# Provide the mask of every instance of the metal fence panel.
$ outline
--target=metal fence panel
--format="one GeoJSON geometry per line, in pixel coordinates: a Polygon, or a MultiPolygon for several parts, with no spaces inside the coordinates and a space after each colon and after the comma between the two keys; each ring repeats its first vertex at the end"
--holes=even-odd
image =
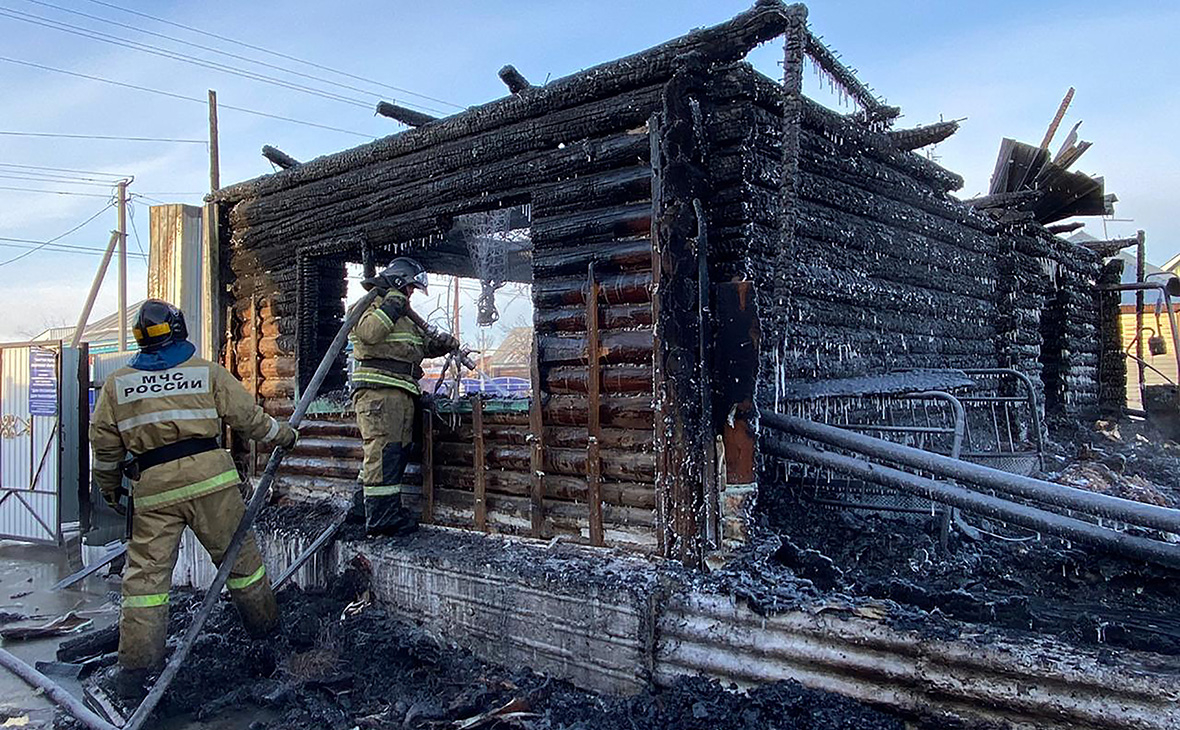
{"type": "Polygon", "coordinates": [[[0,537],[27,541],[58,544],[61,537],[60,493],[61,475],[61,441],[59,437],[62,425],[61,342],[0,346],[0,502],[0,537]],[[44,386],[35,385],[31,367],[33,359],[47,363],[57,386],[47,405],[44,386]],[[52,413],[45,412],[46,404],[52,413]]]}

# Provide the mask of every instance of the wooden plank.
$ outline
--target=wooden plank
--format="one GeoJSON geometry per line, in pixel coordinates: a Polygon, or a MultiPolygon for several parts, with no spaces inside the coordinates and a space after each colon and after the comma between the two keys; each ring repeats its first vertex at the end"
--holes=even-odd
{"type": "Polygon", "coordinates": [[[542,537],[544,530],[544,497],[545,491],[543,477],[544,454],[543,421],[543,387],[540,369],[540,360],[537,336],[534,332],[530,362],[531,396],[529,418],[531,447],[530,452],[531,485],[530,494],[530,514],[532,535],[542,537]]]}
{"type": "Polygon", "coordinates": [[[487,531],[486,471],[485,458],[485,444],[483,426],[483,412],[482,395],[476,394],[473,399],[473,423],[475,456],[474,471],[475,477],[474,500],[474,517],[476,530],[487,531]]]}
{"type": "Polygon", "coordinates": [[[422,408],[423,434],[423,440],[421,464],[422,480],[422,514],[421,521],[425,524],[431,524],[434,520],[434,439],[433,414],[430,407],[422,408]]]}
{"type": "Polygon", "coordinates": [[[601,433],[600,412],[601,363],[598,326],[599,314],[598,289],[593,261],[588,266],[588,291],[586,316],[587,326],[586,353],[588,372],[587,388],[588,398],[588,412],[587,425],[588,435],[586,469],[588,487],[589,527],[591,544],[598,546],[605,545],[602,518],[602,480],[599,437],[601,433]]]}

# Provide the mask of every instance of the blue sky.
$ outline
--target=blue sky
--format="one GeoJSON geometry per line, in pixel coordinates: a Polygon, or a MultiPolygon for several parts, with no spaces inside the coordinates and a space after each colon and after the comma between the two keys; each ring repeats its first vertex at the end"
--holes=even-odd
{"type": "MultiPolygon", "coordinates": [[[[1161,263],[1180,249],[1172,237],[1171,210],[1180,181],[1180,154],[1171,134],[1180,106],[1174,75],[1180,56],[1172,36],[1180,25],[1180,4],[1160,2],[879,2],[851,1],[811,4],[810,24],[881,96],[904,109],[903,126],[966,116],[962,131],[933,150],[938,161],[967,178],[963,197],[984,192],[1002,136],[1038,143],[1066,88],[1078,89],[1064,128],[1082,120],[1081,136],[1096,143],[1076,169],[1106,176],[1107,190],[1120,196],[1116,217],[1134,222],[1089,221],[1085,230],[1100,237],[1148,231],[1149,259],[1161,263]]],[[[749,0],[563,3],[519,2],[269,2],[104,0],[467,107],[505,94],[495,70],[511,62],[536,84],[639,50],[698,27],[719,22],[750,6],[749,0]]],[[[356,131],[359,137],[221,110],[222,184],[257,176],[272,169],[257,150],[270,143],[303,160],[397,131],[399,126],[370,112],[378,98],[454,111],[452,107],[352,79],[332,77],[375,94],[333,89],[364,102],[363,107],[322,99],[2,17],[6,11],[29,13],[223,62],[241,64],[24,0],[0,0],[0,55],[199,98],[214,87],[223,103],[356,131]]],[[[207,129],[205,106],[0,61],[0,130],[204,139],[207,129]]],[[[207,152],[203,145],[0,137],[0,162],[134,174],[132,191],[165,201],[197,203],[208,186],[207,152]]],[[[0,268],[0,341],[75,320],[99,257],[41,251],[0,268]]],[[[3,179],[15,185],[84,193],[98,197],[0,192],[0,237],[44,240],[70,229],[105,206],[103,187],[3,179]]],[[[325,72],[148,21],[89,0],[43,0],[49,3],[319,75],[325,72]]],[[[109,210],[60,243],[101,248],[116,220],[109,210]]],[[[756,50],[751,61],[773,75],[781,50],[775,45],[756,50]]],[[[146,267],[133,258],[129,271],[131,300],[144,295],[146,267]]],[[[134,205],[136,225],[146,250],[148,200],[134,205]]],[[[96,315],[111,311],[116,290],[109,283],[100,294],[96,315]]],[[[814,76],[806,77],[812,93],[826,100],[814,76]]],[[[22,251],[0,248],[0,262],[22,251]]]]}

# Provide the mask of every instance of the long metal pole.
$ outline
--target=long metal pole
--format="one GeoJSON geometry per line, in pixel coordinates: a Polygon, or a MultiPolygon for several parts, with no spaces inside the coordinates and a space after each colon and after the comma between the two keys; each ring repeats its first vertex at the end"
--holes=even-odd
{"type": "Polygon", "coordinates": [[[1102,547],[1171,568],[1180,567],[1180,546],[1130,535],[1100,527],[1084,521],[972,491],[960,487],[837,453],[823,451],[810,446],[782,441],[772,436],[764,440],[766,450],[780,457],[837,470],[862,479],[926,497],[932,500],[1057,536],[1102,547]]]}
{"type": "Polygon", "coordinates": [[[66,712],[92,730],[119,730],[116,726],[97,715],[69,692],[37,670],[6,650],[0,648],[0,665],[8,669],[31,686],[42,691],[47,697],[66,712]]]}
{"type": "Polygon", "coordinates": [[[119,244],[118,290],[119,326],[119,351],[124,353],[127,349],[127,261],[126,257],[127,241],[126,215],[127,197],[127,181],[123,180],[118,183],[118,222],[119,244]]]}
{"type": "Polygon", "coordinates": [[[71,348],[77,348],[81,341],[98,293],[102,284],[116,245],[120,238],[118,231],[113,231],[111,237],[93,281],[87,298],[77,324],[71,343],[71,348]]]}
{"type": "Polygon", "coordinates": [[[219,143],[217,97],[215,90],[209,89],[208,94],[209,140],[210,170],[210,183],[211,191],[217,191],[220,187],[219,158],[219,143]]]}
{"type": "Polygon", "coordinates": [[[1018,475],[855,433],[836,427],[793,416],[764,412],[759,415],[761,424],[767,427],[922,470],[940,476],[1051,504],[1129,523],[1180,534],[1180,511],[1102,494],[1018,475]]]}
{"type": "MultiPolygon", "coordinates": [[[[173,653],[159,678],[124,727],[128,730],[138,730],[143,727],[176,676],[202,630],[214,607],[235,563],[244,540],[267,499],[268,493],[287,450],[282,447],[275,447],[261,478],[222,560],[221,565],[182,641],[173,653]]],[[[298,427],[340,353],[345,347],[349,333],[379,294],[377,289],[368,293],[352,308],[325,354],[302,396],[296,405],[289,422],[292,427],[298,427]]]]}
{"type": "MultiPolygon", "coordinates": [[[[1138,362],[1138,387],[1140,398],[1140,408],[1146,410],[1146,370],[1143,364],[1145,352],[1142,339],[1144,312],[1144,293],[1141,289],[1136,291],[1135,303],[1136,329],[1136,354],[1138,362]]],[[[1143,231],[1139,231],[1137,236],[1136,277],[1136,283],[1144,284],[1146,276],[1145,239],[1143,231]]]]}

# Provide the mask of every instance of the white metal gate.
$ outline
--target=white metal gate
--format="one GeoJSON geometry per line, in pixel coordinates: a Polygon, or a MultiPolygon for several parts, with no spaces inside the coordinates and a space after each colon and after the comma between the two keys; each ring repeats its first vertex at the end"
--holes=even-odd
{"type": "Polygon", "coordinates": [[[81,393],[79,351],[64,347],[60,341],[0,345],[0,538],[57,544],[61,541],[63,521],[77,520],[79,476],[82,472],[80,450],[87,448],[85,436],[81,432],[81,393]]]}

